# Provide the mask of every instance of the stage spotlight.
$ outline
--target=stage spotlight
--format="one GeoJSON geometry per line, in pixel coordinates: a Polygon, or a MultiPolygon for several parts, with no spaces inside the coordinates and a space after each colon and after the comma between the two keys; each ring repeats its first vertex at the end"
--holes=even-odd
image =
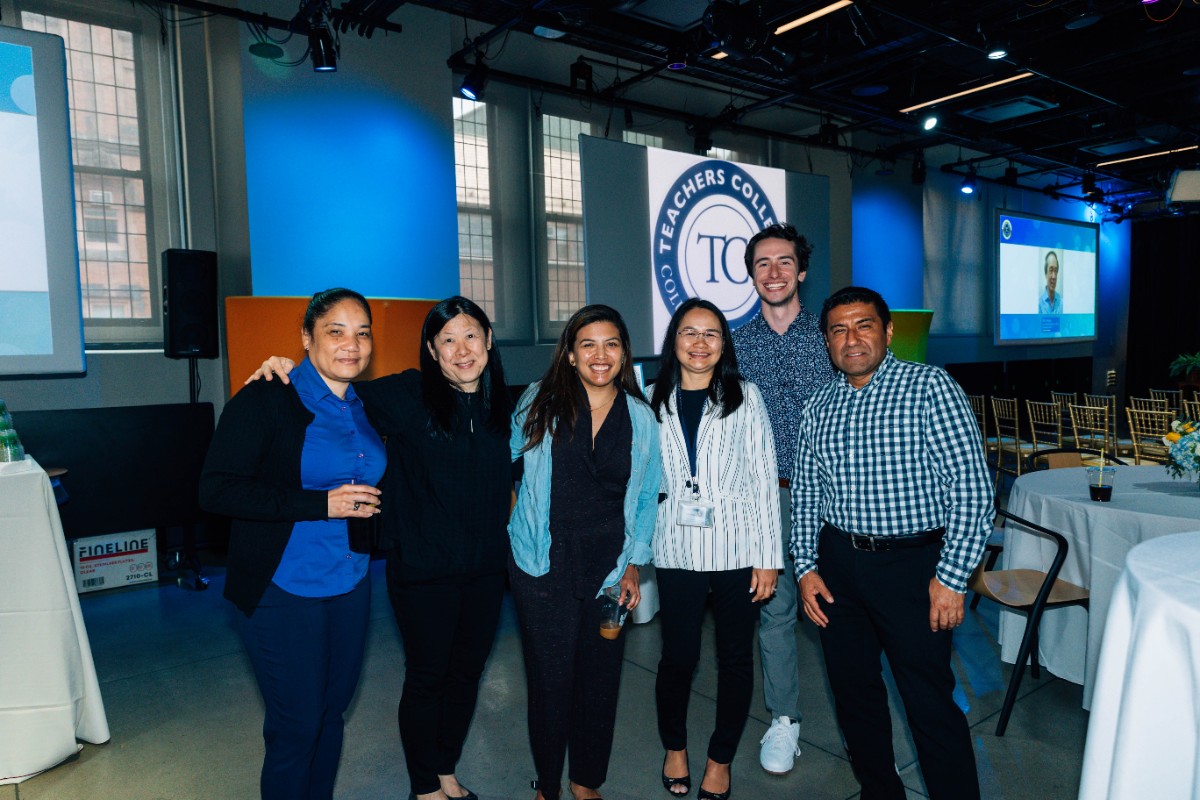
{"type": "Polygon", "coordinates": [[[488,69],[485,63],[479,60],[464,79],[459,89],[460,95],[469,100],[476,101],[482,98],[487,80],[488,69]]]}
{"type": "Polygon", "coordinates": [[[1090,172],[1084,174],[1082,181],[1082,192],[1083,198],[1086,202],[1093,203],[1102,201],[1104,196],[1103,192],[1097,187],[1095,174],[1090,172]]]}
{"type": "Polygon", "coordinates": [[[327,24],[323,22],[309,30],[309,49],[314,72],[335,72],[337,68],[337,48],[332,34],[327,24]]]}
{"type": "Polygon", "coordinates": [[[975,193],[977,187],[976,182],[976,170],[972,167],[968,174],[963,180],[960,186],[960,191],[966,195],[971,195],[975,193]]]}
{"type": "Polygon", "coordinates": [[[578,91],[582,90],[589,94],[594,93],[593,75],[591,65],[587,63],[582,55],[570,65],[570,83],[572,90],[578,91]]]}
{"type": "Polygon", "coordinates": [[[923,118],[921,125],[922,129],[927,132],[932,130],[937,126],[939,121],[937,115],[931,114],[923,118]]]}
{"type": "Polygon", "coordinates": [[[672,49],[668,55],[667,69],[674,71],[681,71],[687,69],[689,59],[687,53],[680,49],[672,49]]]}
{"type": "Polygon", "coordinates": [[[911,181],[913,185],[921,185],[925,183],[926,177],[926,165],[923,152],[919,152],[913,162],[911,174],[911,181]]]}
{"type": "Polygon", "coordinates": [[[1008,50],[1003,42],[996,42],[987,50],[987,58],[990,60],[998,60],[1006,58],[1008,55],[1008,50]]]}

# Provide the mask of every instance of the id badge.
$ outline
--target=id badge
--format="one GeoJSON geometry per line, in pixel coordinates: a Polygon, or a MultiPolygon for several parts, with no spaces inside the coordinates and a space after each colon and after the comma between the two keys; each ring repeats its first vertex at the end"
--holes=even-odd
{"type": "Polygon", "coordinates": [[[697,499],[684,499],[679,504],[677,521],[680,525],[712,528],[714,524],[715,509],[713,504],[697,499]]]}

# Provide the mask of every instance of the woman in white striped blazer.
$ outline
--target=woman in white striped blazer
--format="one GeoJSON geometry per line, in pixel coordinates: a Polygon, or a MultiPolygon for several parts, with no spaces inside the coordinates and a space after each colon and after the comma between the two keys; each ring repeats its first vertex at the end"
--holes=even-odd
{"type": "Polygon", "coordinates": [[[691,781],[687,758],[687,708],[693,674],[700,655],[700,633],[708,594],[713,593],[718,673],[716,726],[708,741],[706,766],[698,794],[699,800],[727,800],[731,793],[730,767],[748,715],[753,687],[752,644],[761,601],[771,598],[782,563],[775,449],[768,416],[758,388],[740,377],[727,320],[711,302],[692,298],[681,305],[672,317],[663,342],[660,368],[651,404],[659,418],[664,500],[659,506],[653,546],[661,602],[663,650],[655,687],[660,738],[666,751],[662,775],[663,787],[677,797],[688,793],[691,781]]]}

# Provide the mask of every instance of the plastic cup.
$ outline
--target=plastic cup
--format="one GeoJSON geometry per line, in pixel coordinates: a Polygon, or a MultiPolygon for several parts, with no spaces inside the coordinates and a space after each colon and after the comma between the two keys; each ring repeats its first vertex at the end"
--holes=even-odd
{"type": "Polygon", "coordinates": [[[1116,467],[1110,466],[1090,466],[1086,468],[1088,480],[1089,494],[1092,501],[1105,502],[1111,501],[1114,480],[1116,473],[1116,467]]]}
{"type": "Polygon", "coordinates": [[[11,429],[0,430],[0,462],[8,462],[23,461],[25,453],[19,438],[15,430],[11,429]]]}
{"type": "Polygon", "coordinates": [[[629,610],[620,602],[621,590],[619,586],[612,586],[604,589],[601,599],[600,622],[599,633],[604,638],[613,640],[618,639],[629,610]]]}

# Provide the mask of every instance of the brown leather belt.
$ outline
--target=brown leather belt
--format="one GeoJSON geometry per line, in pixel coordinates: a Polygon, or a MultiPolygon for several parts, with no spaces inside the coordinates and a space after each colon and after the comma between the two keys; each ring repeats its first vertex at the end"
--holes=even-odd
{"type": "Polygon", "coordinates": [[[779,488],[784,489],[790,489],[790,480],[787,478],[779,478],[778,480],[779,484],[779,488]]]}
{"type": "Polygon", "coordinates": [[[875,552],[882,552],[897,549],[920,547],[941,542],[945,533],[944,527],[914,534],[893,536],[884,536],[852,533],[839,529],[825,522],[820,533],[831,532],[849,541],[856,550],[875,552]]]}

